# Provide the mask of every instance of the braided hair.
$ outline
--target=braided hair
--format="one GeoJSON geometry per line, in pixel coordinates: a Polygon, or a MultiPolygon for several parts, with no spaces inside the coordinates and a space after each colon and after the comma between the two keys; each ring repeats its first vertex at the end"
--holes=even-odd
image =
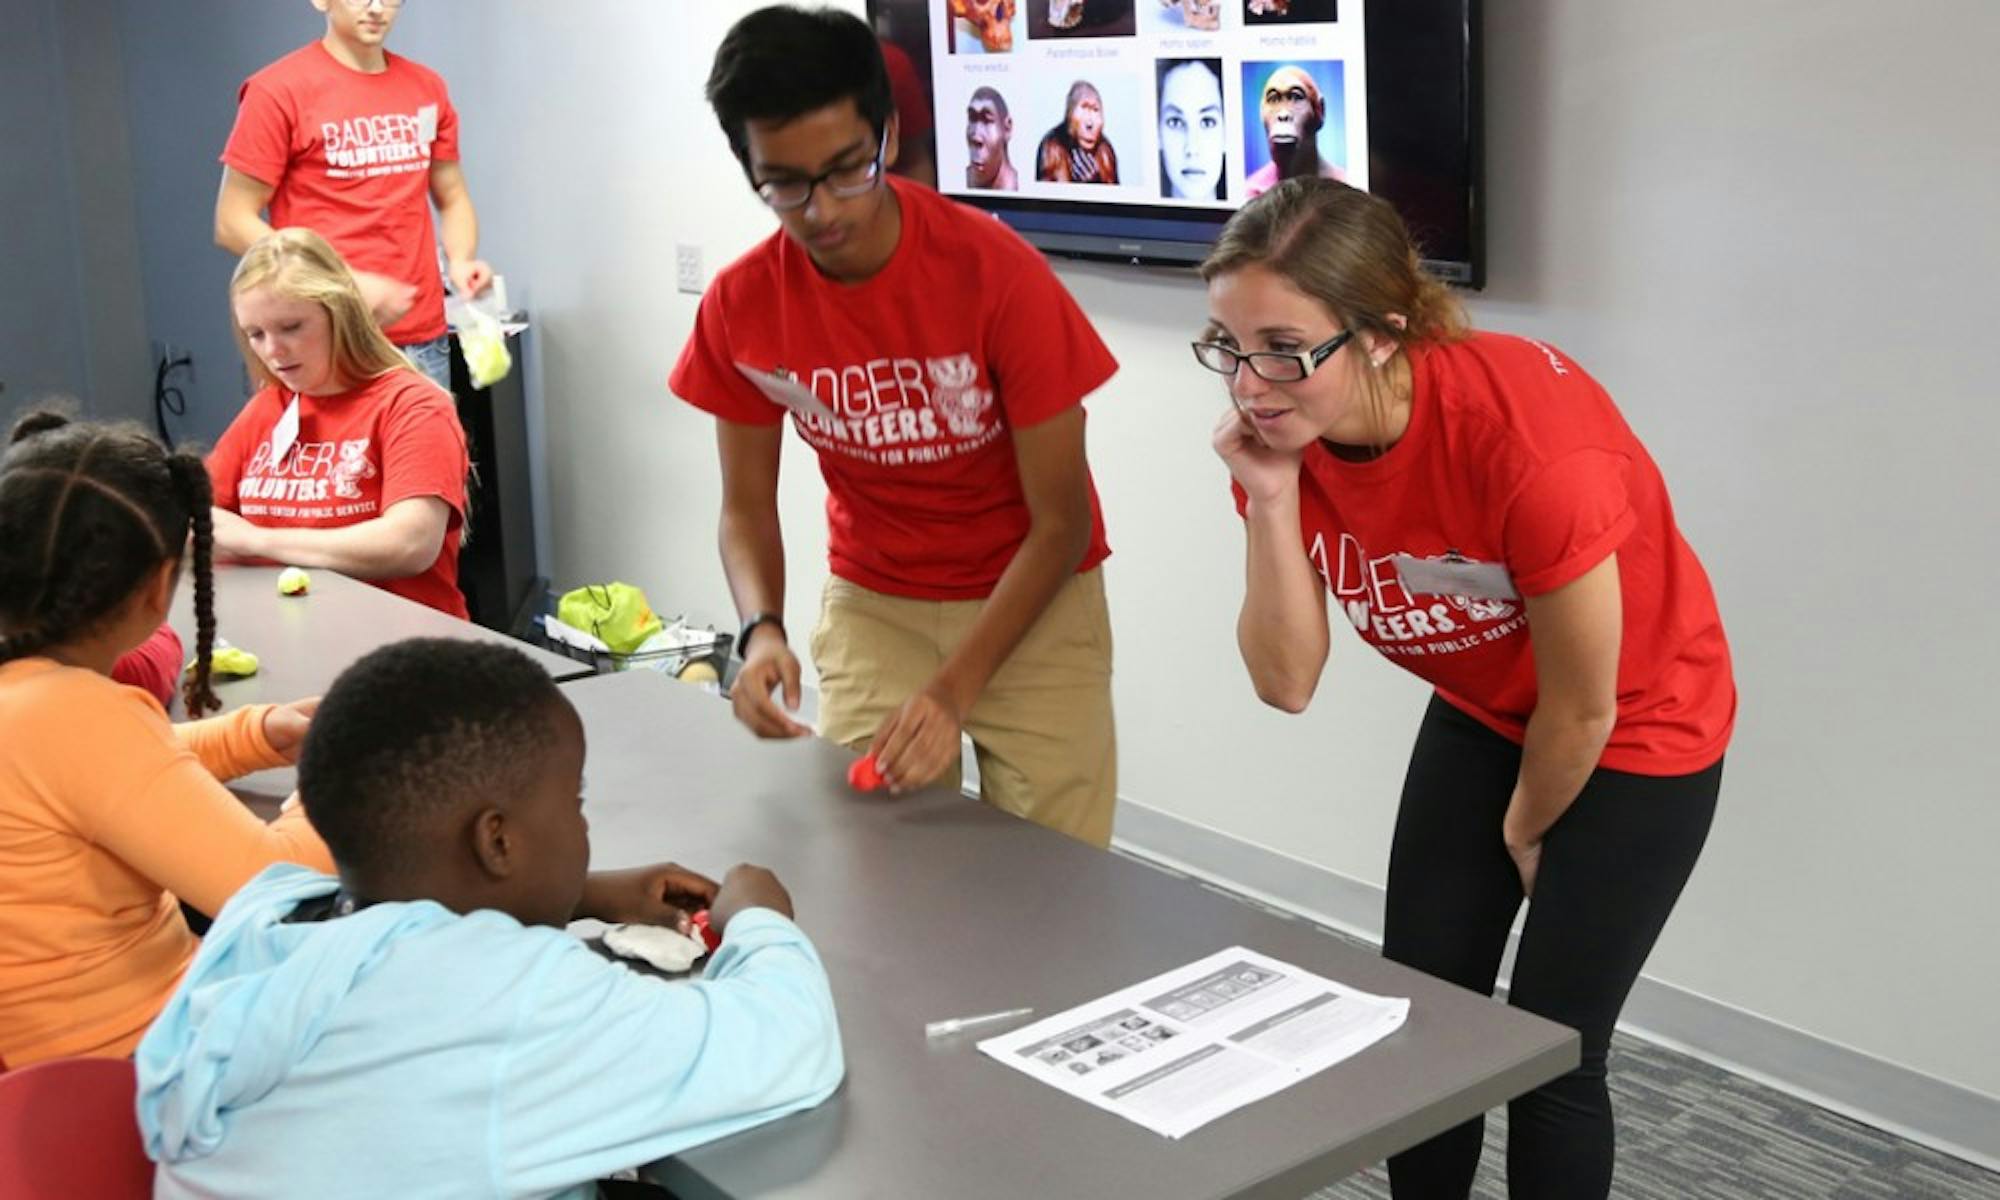
{"type": "Polygon", "coordinates": [[[119,613],[143,581],[164,562],[179,562],[183,543],[192,532],[197,648],[195,669],[184,685],[187,712],[193,717],[220,708],[209,678],[215,634],[210,482],[200,457],[188,449],[170,452],[138,425],[75,421],[59,411],[39,410],[27,413],[13,426],[0,466],[0,631],[0,663],[36,654],[96,630],[119,613]]]}

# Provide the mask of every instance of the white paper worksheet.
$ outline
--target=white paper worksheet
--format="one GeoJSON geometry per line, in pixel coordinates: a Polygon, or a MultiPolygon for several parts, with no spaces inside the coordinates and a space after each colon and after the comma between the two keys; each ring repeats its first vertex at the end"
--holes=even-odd
{"type": "Polygon", "coordinates": [[[1235,947],[979,1044],[980,1051],[1039,1080],[1168,1137],[1179,1138],[1213,1120],[1349,1058],[1398,1029],[1408,1016],[1409,1000],[1363,993],[1242,947],[1235,947]]]}

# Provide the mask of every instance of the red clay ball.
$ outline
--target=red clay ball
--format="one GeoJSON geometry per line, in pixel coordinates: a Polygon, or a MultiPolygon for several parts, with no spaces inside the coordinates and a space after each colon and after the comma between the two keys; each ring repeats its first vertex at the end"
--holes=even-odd
{"type": "Polygon", "coordinates": [[[871,792],[880,788],[884,782],[872,754],[857,759],[848,769],[848,780],[851,786],[863,792],[871,792]]]}

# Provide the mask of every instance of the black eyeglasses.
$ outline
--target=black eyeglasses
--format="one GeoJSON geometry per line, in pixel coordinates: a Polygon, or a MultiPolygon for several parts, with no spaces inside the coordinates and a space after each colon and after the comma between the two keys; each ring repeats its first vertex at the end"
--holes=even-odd
{"type": "Polygon", "coordinates": [[[1215,341],[1197,341],[1191,344],[1195,358],[1204,367],[1219,374],[1234,377],[1241,364],[1248,364],[1253,372],[1265,381],[1281,383],[1304,380],[1354,336],[1354,330],[1348,328],[1308,351],[1298,352],[1259,351],[1245,353],[1215,341]]]}
{"type": "Polygon", "coordinates": [[[850,198],[862,195],[876,187],[882,174],[887,141],[878,137],[878,149],[869,161],[860,165],[836,167],[809,178],[774,180],[755,185],[758,195],[771,209],[782,212],[796,210],[808,204],[815,189],[824,183],[835,197],[850,198]]]}

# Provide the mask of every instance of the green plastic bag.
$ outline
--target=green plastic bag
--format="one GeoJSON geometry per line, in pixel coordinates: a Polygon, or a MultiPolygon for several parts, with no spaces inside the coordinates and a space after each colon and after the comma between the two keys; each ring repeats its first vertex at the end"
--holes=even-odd
{"type": "Polygon", "coordinates": [[[511,368],[512,362],[500,321],[467,303],[460,312],[457,328],[461,353],[466,364],[471,385],[476,388],[487,388],[504,378],[511,368]]]}
{"type": "Polygon", "coordinates": [[[556,616],[563,624],[594,634],[616,654],[630,654],[649,638],[663,628],[663,622],[652,610],[642,589],[622,582],[580,587],[564,594],[558,602],[556,616]]]}

